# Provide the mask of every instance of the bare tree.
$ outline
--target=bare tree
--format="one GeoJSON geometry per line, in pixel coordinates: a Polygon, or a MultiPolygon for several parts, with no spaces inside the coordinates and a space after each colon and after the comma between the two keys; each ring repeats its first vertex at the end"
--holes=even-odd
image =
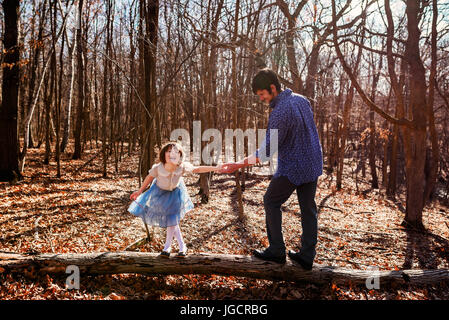
{"type": "Polygon", "coordinates": [[[141,52],[144,67],[143,71],[144,77],[143,85],[145,106],[149,109],[149,114],[145,114],[143,125],[145,129],[143,150],[142,151],[143,157],[141,169],[141,174],[144,175],[152,165],[155,159],[155,152],[154,148],[156,143],[154,132],[156,132],[157,122],[156,115],[158,111],[156,109],[156,63],[158,19],[159,7],[159,1],[152,1],[140,0],[140,9],[143,26],[141,37],[143,53],[141,52]]]}
{"type": "Polygon", "coordinates": [[[78,92],[78,96],[76,117],[75,130],[74,132],[75,146],[74,152],[72,156],[73,159],[78,159],[82,158],[81,133],[83,122],[85,98],[85,91],[84,82],[86,81],[85,74],[85,62],[83,58],[83,32],[84,0],[79,0],[78,9],[78,14],[79,20],[76,33],[77,37],[77,58],[78,92]]]}
{"type": "Polygon", "coordinates": [[[20,54],[18,44],[18,32],[20,0],[3,0],[2,5],[4,11],[5,27],[3,36],[4,50],[6,51],[4,55],[2,70],[3,74],[2,89],[2,104],[0,110],[0,139],[2,150],[0,153],[0,181],[9,181],[21,179],[21,173],[19,169],[19,156],[18,152],[19,146],[17,126],[18,104],[19,76],[19,60],[20,54]]]}
{"type": "MultiPolygon", "coordinates": [[[[426,97],[427,91],[425,69],[421,58],[419,42],[420,38],[419,24],[424,2],[410,0],[406,2],[406,11],[408,36],[405,45],[405,53],[403,57],[406,61],[411,75],[408,79],[410,86],[410,92],[408,100],[409,113],[398,119],[386,113],[370,99],[360,85],[356,76],[346,62],[340,48],[337,35],[336,7],[335,0],[332,0],[332,6],[334,29],[334,43],[337,54],[346,72],[362,98],[366,104],[380,115],[391,122],[399,125],[404,138],[404,146],[406,157],[406,187],[407,191],[406,200],[406,215],[403,224],[417,228],[423,228],[422,217],[425,201],[425,188],[426,138],[428,110],[421,107],[427,105],[426,97]]],[[[392,46],[394,31],[394,27],[389,0],[385,0],[385,10],[388,22],[387,33],[387,55],[389,75],[394,92],[401,109],[405,107],[406,102],[399,86],[394,64],[392,46]]]]}

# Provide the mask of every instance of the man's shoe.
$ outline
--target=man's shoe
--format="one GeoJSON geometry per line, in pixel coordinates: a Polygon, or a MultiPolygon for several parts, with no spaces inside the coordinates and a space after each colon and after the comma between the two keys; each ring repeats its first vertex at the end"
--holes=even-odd
{"type": "Polygon", "coordinates": [[[277,256],[273,255],[265,250],[264,251],[258,250],[253,250],[253,254],[254,256],[263,260],[276,262],[279,263],[285,263],[286,261],[286,256],[277,256]]]}
{"type": "Polygon", "coordinates": [[[289,258],[300,264],[305,270],[311,270],[312,268],[312,264],[308,263],[301,258],[299,254],[294,252],[295,251],[289,250],[288,254],[289,258]]]}
{"type": "Polygon", "coordinates": [[[161,257],[168,258],[170,257],[170,252],[164,251],[163,250],[160,254],[161,257]]]}

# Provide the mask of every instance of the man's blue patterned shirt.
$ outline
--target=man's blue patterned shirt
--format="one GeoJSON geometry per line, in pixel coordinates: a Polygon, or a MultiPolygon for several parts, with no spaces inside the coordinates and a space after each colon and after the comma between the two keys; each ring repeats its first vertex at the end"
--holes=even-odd
{"type": "Polygon", "coordinates": [[[298,185],[316,180],[322,174],[323,166],[322,150],[310,103],[304,96],[294,93],[290,89],[286,89],[278,94],[270,103],[270,107],[273,108],[269,117],[268,126],[265,139],[258,150],[253,154],[261,160],[270,158],[276,150],[270,150],[270,143],[273,144],[275,135],[270,139],[270,129],[278,129],[278,162],[276,171],[273,177],[286,176],[293,184],[298,185]]]}

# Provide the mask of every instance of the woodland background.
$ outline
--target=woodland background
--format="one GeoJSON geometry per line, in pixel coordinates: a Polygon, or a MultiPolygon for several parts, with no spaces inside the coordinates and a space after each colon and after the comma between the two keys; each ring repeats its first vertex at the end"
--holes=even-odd
{"type": "MultiPolygon", "coordinates": [[[[320,179],[317,201],[320,209],[320,233],[317,263],[362,268],[373,264],[386,269],[447,268],[448,236],[447,206],[449,195],[449,50],[449,4],[445,1],[369,1],[365,0],[329,1],[240,0],[181,1],[109,0],[37,1],[2,0],[1,51],[0,160],[1,200],[1,250],[19,252],[78,252],[122,250],[146,234],[140,222],[126,213],[130,193],[137,188],[153,163],[157,149],[177,127],[192,131],[193,121],[200,120],[202,129],[266,129],[270,109],[251,92],[251,79],[260,68],[269,67],[279,74],[283,86],[306,96],[311,101],[324,155],[325,174],[320,179]]],[[[201,298],[246,297],[269,298],[445,298],[441,285],[422,288],[388,288],[381,292],[368,292],[362,288],[315,287],[228,277],[183,276],[152,279],[148,288],[135,287],[133,293],[116,289],[128,281],[139,287],[139,281],[129,276],[115,276],[110,279],[94,278],[81,294],[64,290],[62,279],[31,280],[2,275],[1,298],[112,298],[116,297],[165,298],[201,298]],[[212,279],[225,284],[214,288],[212,279]],[[111,291],[111,281],[118,285],[111,291]]],[[[205,174],[190,177],[188,187],[197,207],[183,227],[191,251],[250,254],[252,248],[266,244],[262,198],[270,173],[265,165],[239,172],[234,176],[205,174]]],[[[296,197],[284,207],[284,233],[288,245],[298,246],[301,229],[296,197]]],[[[138,250],[157,252],[164,238],[161,230],[151,230],[155,239],[138,250]]]]}

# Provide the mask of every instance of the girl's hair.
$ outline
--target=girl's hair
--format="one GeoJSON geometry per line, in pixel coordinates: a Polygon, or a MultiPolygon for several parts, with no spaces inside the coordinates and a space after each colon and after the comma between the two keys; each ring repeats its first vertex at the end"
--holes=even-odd
{"type": "Polygon", "coordinates": [[[176,147],[179,150],[180,154],[180,163],[182,163],[184,161],[185,157],[185,153],[182,147],[178,142],[174,141],[167,141],[161,148],[159,154],[159,160],[164,164],[166,163],[165,156],[166,151],[172,150],[171,149],[172,147],[176,147]]]}

